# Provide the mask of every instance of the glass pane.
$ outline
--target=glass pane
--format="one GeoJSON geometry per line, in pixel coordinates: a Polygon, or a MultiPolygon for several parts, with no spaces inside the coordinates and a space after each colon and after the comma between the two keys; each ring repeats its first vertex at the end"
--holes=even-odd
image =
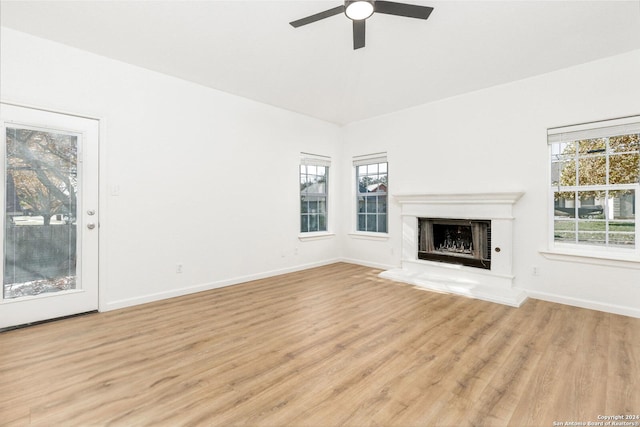
{"type": "Polygon", "coordinates": [[[307,180],[306,187],[303,193],[312,194],[324,194],[326,190],[325,178],[321,176],[315,175],[308,175],[307,180]]]}
{"type": "Polygon", "coordinates": [[[606,226],[605,221],[578,220],[578,243],[585,243],[597,245],[605,245],[606,241],[606,226]]]}
{"type": "Polygon", "coordinates": [[[609,192],[609,196],[612,207],[610,210],[610,219],[618,219],[635,220],[635,190],[615,190],[609,192]]]}
{"type": "Polygon", "coordinates": [[[609,184],[629,184],[638,183],[640,167],[640,153],[630,153],[628,154],[611,155],[609,159],[609,184]]]}
{"type": "Polygon", "coordinates": [[[379,166],[379,172],[382,173],[386,173],[387,171],[387,163],[380,163],[379,166]]]}
{"type": "Polygon", "coordinates": [[[370,174],[377,174],[378,172],[378,164],[369,164],[367,168],[367,173],[370,174]]]}
{"type": "Polygon", "coordinates": [[[628,249],[632,249],[635,248],[635,235],[631,235],[618,233],[610,233],[609,238],[609,244],[613,246],[617,246],[628,249]]]}
{"type": "Polygon", "coordinates": [[[576,146],[574,142],[564,142],[562,143],[555,143],[551,145],[551,152],[552,160],[568,160],[571,158],[575,157],[575,152],[576,154],[575,148],[576,146]]]}
{"type": "Polygon", "coordinates": [[[360,176],[365,175],[367,172],[367,167],[366,165],[362,165],[357,167],[357,175],[360,176]]]}
{"type": "Polygon", "coordinates": [[[611,245],[620,246],[627,248],[635,248],[635,223],[628,221],[612,221],[609,225],[609,242],[611,245]]]}
{"type": "Polygon", "coordinates": [[[380,213],[386,213],[387,211],[387,197],[385,196],[378,196],[377,212],[380,213]]]}
{"type": "Polygon", "coordinates": [[[604,219],[604,207],[606,203],[605,192],[599,191],[578,191],[579,205],[578,212],[579,218],[598,219],[604,219]]]}
{"type": "Polygon", "coordinates": [[[300,178],[300,189],[301,193],[307,193],[307,188],[309,184],[307,181],[307,175],[301,175],[300,178]]]}
{"type": "Polygon", "coordinates": [[[315,186],[313,190],[315,190],[312,192],[319,194],[326,194],[326,185],[324,181],[320,182],[318,182],[315,186]]]}
{"type": "Polygon", "coordinates": [[[301,213],[308,213],[308,203],[305,199],[304,197],[302,198],[301,199],[301,213]]]}
{"type": "Polygon", "coordinates": [[[575,243],[576,239],[576,235],[575,232],[561,231],[557,231],[559,232],[554,232],[554,241],[562,243],[562,242],[567,243],[575,243]]]}
{"type": "Polygon", "coordinates": [[[580,220],[576,223],[578,223],[578,232],[600,232],[604,233],[606,230],[606,224],[604,220],[580,220]]]}
{"type": "Polygon", "coordinates": [[[326,214],[320,214],[322,215],[318,215],[318,231],[327,231],[327,227],[326,214]]]}
{"type": "Polygon", "coordinates": [[[640,149],[640,134],[630,134],[628,135],[623,135],[611,137],[609,139],[609,143],[611,153],[633,152],[637,153],[640,149]]]}
{"type": "Polygon", "coordinates": [[[575,242],[575,231],[576,225],[575,221],[569,220],[555,220],[554,223],[554,240],[558,242],[575,242]]]}
{"type": "Polygon", "coordinates": [[[365,193],[369,191],[369,187],[372,185],[372,181],[371,177],[367,176],[363,176],[359,178],[358,185],[358,191],[361,193],[365,193]]]}
{"type": "Polygon", "coordinates": [[[556,161],[552,162],[551,169],[551,182],[552,186],[572,186],[576,185],[576,174],[575,161],[556,161]]]}
{"type": "Polygon", "coordinates": [[[308,216],[306,215],[301,215],[301,232],[308,232],[308,216]]]}
{"type": "Polygon", "coordinates": [[[307,173],[311,175],[316,175],[317,173],[317,167],[313,165],[307,165],[307,173]]]}
{"type": "Polygon", "coordinates": [[[578,243],[582,243],[584,244],[604,246],[606,242],[605,239],[605,232],[578,232],[578,243]]]}
{"type": "Polygon", "coordinates": [[[366,231],[372,232],[376,232],[377,230],[377,223],[376,219],[377,219],[375,214],[367,214],[366,225],[366,231]]]}
{"type": "Polygon", "coordinates": [[[77,196],[77,157],[78,141],[76,136],[34,130],[6,128],[6,198],[4,280],[3,295],[8,299],[76,288],[76,218],[77,196]]]}
{"type": "Polygon", "coordinates": [[[363,197],[359,197],[358,200],[358,212],[360,213],[364,213],[365,211],[365,198],[363,197]]]}
{"type": "Polygon", "coordinates": [[[318,215],[313,214],[309,214],[311,215],[308,215],[308,230],[309,232],[318,231],[318,215]]]}
{"type": "Polygon", "coordinates": [[[326,167],[324,166],[318,166],[317,169],[317,174],[321,176],[324,176],[326,172],[326,167]]]}
{"type": "Polygon", "coordinates": [[[362,214],[359,214],[358,217],[358,231],[365,231],[366,229],[366,215],[362,214]]]}
{"type": "Polygon", "coordinates": [[[606,185],[606,156],[592,156],[590,157],[583,157],[578,159],[578,185],[606,185]]]}
{"type": "Polygon", "coordinates": [[[372,213],[376,212],[376,198],[375,196],[373,197],[366,197],[366,212],[368,213],[372,213]]]}
{"type": "Polygon", "coordinates": [[[387,220],[387,215],[383,214],[377,216],[378,221],[377,224],[377,231],[380,232],[387,232],[387,225],[386,218],[387,220]]]}
{"type": "Polygon", "coordinates": [[[372,191],[381,192],[386,192],[387,190],[387,175],[385,174],[381,174],[374,177],[376,178],[374,182],[376,185],[375,189],[372,191]]]}
{"type": "Polygon", "coordinates": [[[304,165],[300,165],[300,172],[301,176],[302,174],[306,174],[306,166],[304,165]]]}
{"type": "Polygon", "coordinates": [[[313,199],[308,201],[308,212],[310,213],[314,213],[318,212],[318,202],[316,198],[315,197],[309,199],[313,199]]]}
{"type": "Polygon", "coordinates": [[[635,225],[633,222],[627,221],[611,221],[609,224],[609,231],[612,232],[626,232],[631,233],[635,232],[635,225]]]}
{"type": "Polygon", "coordinates": [[[581,156],[587,156],[597,154],[603,155],[606,151],[606,142],[604,138],[597,138],[595,139],[584,140],[578,141],[579,146],[578,155],[581,156]]]}
{"type": "Polygon", "coordinates": [[[575,192],[554,192],[554,214],[555,218],[575,218],[575,192]]]}
{"type": "Polygon", "coordinates": [[[325,213],[327,212],[326,205],[326,199],[322,198],[323,199],[319,199],[317,203],[317,208],[319,213],[325,213]]]}

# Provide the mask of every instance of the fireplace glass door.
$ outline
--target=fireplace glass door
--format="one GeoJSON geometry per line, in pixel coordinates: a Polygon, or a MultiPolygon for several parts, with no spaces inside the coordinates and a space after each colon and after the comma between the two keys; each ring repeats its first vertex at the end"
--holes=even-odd
{"type": "Polygon", "coordinates": [[[419,218],[419,238],[418,258],[420,259],[464,265],[479,268],[490,269],[491,259],[491,220],[447,219],[419,218]]]}

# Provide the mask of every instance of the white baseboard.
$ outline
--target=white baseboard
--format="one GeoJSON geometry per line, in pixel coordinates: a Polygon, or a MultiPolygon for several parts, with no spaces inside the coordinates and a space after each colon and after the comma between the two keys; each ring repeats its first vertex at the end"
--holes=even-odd
{"type": "Polygon", "coordinates": [[[640,309],[632,307],[603,303],[558,295],[549,293],[526,290],[527,295],[532,298],[551,302],[600,311],[632,317],[640,318],[640,309]]]}
{"type": "Polygon", "coordinates": [[[383,270],[395,269],[399,267],[398,265],[391,265],[371,262],[363,260],[348,258],[340,258],[335,262],[342,262],[360,265],[383,270]]]}
{"type": "Polygon", "coordinates": [[[100,311],[109,311],[133,306],[166,299],[190,294],[219,288],[280,275],[322,266],[331,264],[343,261],[340,259],[331,259],[318,262],[306,264],[244,276],[208,283],[202,284],[150,294],[137,297],[118,300],[106,303],[104,307],[101,306],[100,311]]]}

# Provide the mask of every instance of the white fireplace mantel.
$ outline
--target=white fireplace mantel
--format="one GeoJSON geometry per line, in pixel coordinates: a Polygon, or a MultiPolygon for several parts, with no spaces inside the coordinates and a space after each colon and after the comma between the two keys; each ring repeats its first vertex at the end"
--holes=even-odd
{"type": "Polygon", "coordinates": [[[400,193],[392,195],[394,199],[401,204],[429,203],[432,204],[467,204],[472,203],[495,204],[513,204],[523,196],[524,192],[491,192],[489,193],[400,193]]]}
{"type": "Polygon", "coordinates": [[[428,193],[394,194],[393,198],[401,205],[402,224],[402,268],[382,272],[381,277],[407,283],[437,291],[442,291],[519,307],[526,298],[526,294],[513,286],[512,262],[513,206],[522,196],[523,192],[492,192],[490,193],[428,193]],[[418,218],[445,218],[491,220],[492,237],[491,242],[491,269],[489,270],[418,259],[418,218]]]}
{"type": "Polygon", "coordinates": [[[486,219],[512,219],[512,206],[525,194],[521,192],[507,192],[495,193],[457,193],[453,194],[437,193],[415,194],[394,194],[392,198],[402,206],[402,216],[411,215],[422,217],[429,214],[438,217],[486,219]]]}

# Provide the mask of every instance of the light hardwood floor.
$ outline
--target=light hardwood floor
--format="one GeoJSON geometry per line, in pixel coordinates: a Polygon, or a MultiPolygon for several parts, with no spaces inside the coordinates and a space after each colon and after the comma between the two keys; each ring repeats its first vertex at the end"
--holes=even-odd
{"type": "Polygon", "coordinates": [[[462,297],[435,293],[378,278],[379,270],[341,263],[324,267],[106,313],[87,315],[0,333],[0,425],[133,425],[380,426],[483,425],[552,426],[554,421],[598,421],[598,415],[640,414],[640,319],[626,317],[533,300],[517,309],[462,297]]]}

